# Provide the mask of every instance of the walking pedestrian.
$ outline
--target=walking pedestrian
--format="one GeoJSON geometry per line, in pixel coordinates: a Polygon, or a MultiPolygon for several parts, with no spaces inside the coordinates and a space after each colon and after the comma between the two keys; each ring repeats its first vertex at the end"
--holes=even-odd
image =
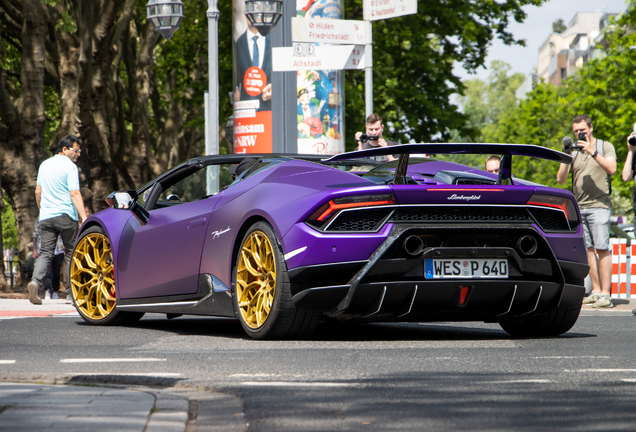
{"type": "MultiPolygon", "coordinates": [[[[43,280],[43,285],[39,288],[44,289],[45,299],[59,299],[59,294],[61,270],[64,262],[64,248],[62,240],[60,236],[58,236],[56,242],[54,255],[47,269],[46,277],[43,280]]],[[[41,252],[41,233],[39,220],[39,216],[35,222],[32,247],[32,257],[33,261],[38,258],[41,252]]],[[[32,279],[33,270],[33,266],[27,279],[32,279]]],[[[41,290],[37,295],[42,296],[41,290]]]]}
{"type": "MultiPolygon", "coordinates": [[[[72,251],[79,228],[78,222],[82,222],[87,218],[87,214],[80,191],[78,170],[75,164],[81,153],[81,139],[72,135],[67,135],[61,139],[58,145],[58,153],[45,161],[39,167],[35,194],[39,212],[41,239],[41,252],[36,261],[32,281],[28,284],[29,300],[34,304],[42,304],[38,294],[49,265],[54,255],[57,238],[61,237],[66,251],[72,251]]],[[[69,281],[68,269],[70,264],[71,254],[67,252],[64,269],[65,280],[69,281]]],[[[67,285],[67,303],[72,303],[71,287],[67,285]]]]}

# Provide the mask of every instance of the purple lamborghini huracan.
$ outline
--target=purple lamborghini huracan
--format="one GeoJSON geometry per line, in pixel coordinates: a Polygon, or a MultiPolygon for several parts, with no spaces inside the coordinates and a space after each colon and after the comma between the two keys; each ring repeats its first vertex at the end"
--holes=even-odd
{"type": "Polygon", "coordinates": [[[570,164],[571,156],[539,146],[499,144],[411,144],[335,155],[328,159],[310,155],[223,155],[192,158],[135,191],[115,192],[106,199],[111,207],[89,217],[80,230],[69,271],[74,303],[83,319],[91,325],[108,325],[137,322],[146,312],[167,314],[168,318],[186,314],[237,317],[249,336],[260,339],[309,337],[323,316],[361,322],[480,321],[498,323],[509,335],[526,337],[559,335],[571,329],[580,313],[588,265],[578,207],[570,191],[550,188],[511,176],[512,156],[525,156],[570,164]],[[499,175],[430,156],[452,154],[502,154],[499,175]],[[372,157],[393,154],[397,159],[387,163],[376,162],[372,157]],[[207,185],[224,185],[217,194],[207,185]]]}

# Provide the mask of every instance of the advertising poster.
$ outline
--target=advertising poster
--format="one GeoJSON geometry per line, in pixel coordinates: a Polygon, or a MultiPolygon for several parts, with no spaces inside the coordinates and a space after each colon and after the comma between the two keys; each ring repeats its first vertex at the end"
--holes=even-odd
{"type": "Polygon", "coordinates": [[[250,25],[244,14],[245,9],[244,0],[233,0],[234,88],[233,98],[234,102],[234,153],[272,153],[272,114],[271,109],[272,87],[271,83],[272,71],[272,53],[270,35],[264,36],[260,35],[256,29],[250,25]]]}
{"type": "MultiPolygon", "coordinates": [[[[343,123],[344,93],[343,72],[338,70],[329,71],[325,70],[305,70],[297,72],[297,117],[298,153],[305,154],[320,154],[331,155],[344,152],[343,123]]],[[[342,0],[297,0],[297,17],[317,19],[325,18],[330,19],[342,19],[342,0]]]]}

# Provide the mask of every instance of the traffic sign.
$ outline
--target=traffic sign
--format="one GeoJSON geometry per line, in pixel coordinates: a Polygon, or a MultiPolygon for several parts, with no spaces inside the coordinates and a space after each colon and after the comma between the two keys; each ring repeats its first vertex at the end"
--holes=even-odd
{"type": "Polygon", "coordinates": [[[417,0],[363,0],[363,19],[366,21],[371,21],[390,18],[417,13],[417,0]]]}
{"type": "Polygon", "coordinates": [[[313,19],[292,17],[292,41],[297,42],[311,42],[337,44],[360,45],[371,43],[371,32],[370,23],[364,21],[331,19],[313,19]]]}
{"type": "Polygon", "coordinates": [[[305,56],[295,55],[294,48],[290,47],[282,47],[272,48],[272,71],[322,70],[364,69],[367,58],[364,45],[338,45],[336,46],[315,46],[315,50],[313,56],[309,57],[305,56]]]}

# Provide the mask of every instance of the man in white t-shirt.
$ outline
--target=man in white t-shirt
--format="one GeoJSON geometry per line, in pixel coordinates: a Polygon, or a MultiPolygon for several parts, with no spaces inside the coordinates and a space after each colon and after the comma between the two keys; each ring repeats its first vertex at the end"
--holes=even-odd
{"type": "MultiPolygon", "coordinates": [[[[75,164],[81,152],[81,139],[72,135],[68,135],[61,139],[58,145],[58,154],[44,161],[39,167],[35,194],[39,212],[41,236],[41,252],[36,261],[32,279],[28,285],[29,299],[33,304],[42,304],[38,294],[55,251],[55,247],[58,236],[62,239],[66,252],[66,263],[64,270],[67,282],[69,280],[68,267],[79,227],[78,222],[82,222],[87,218],[87,214],[80,191],[78,170],[75,164]]],[[[67,303],[71,303],[72,296],[67,285],[67,303]]]]}

